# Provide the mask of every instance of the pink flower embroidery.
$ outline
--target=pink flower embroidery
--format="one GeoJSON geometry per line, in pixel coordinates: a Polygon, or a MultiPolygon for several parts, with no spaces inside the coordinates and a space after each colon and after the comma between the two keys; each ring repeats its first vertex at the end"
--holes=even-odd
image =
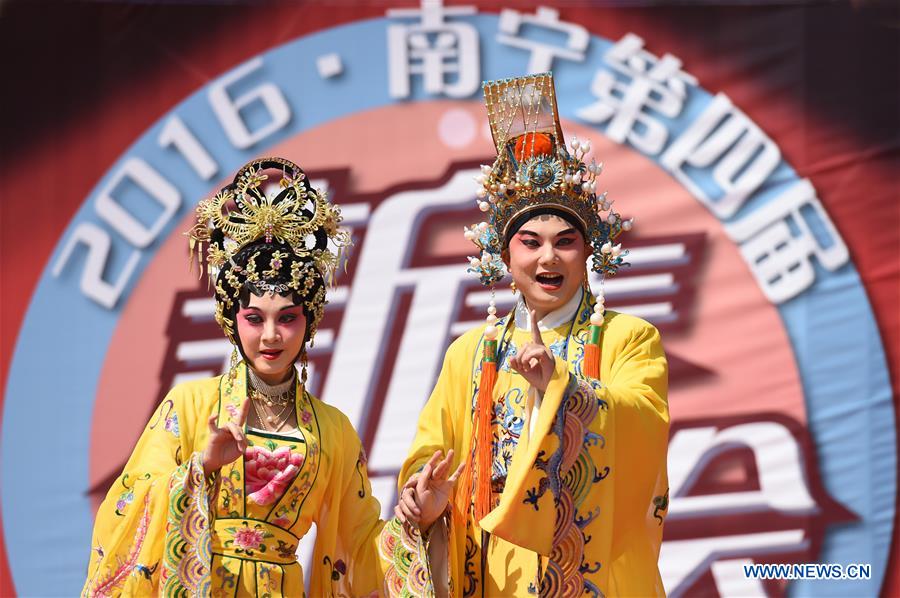
{"type": "Polygon", "coordinates": [[[312,418],[312,414],[308,411],[303,411],[301,415],[301,421],[305,424],[309,424],[312,418]]]}
{"type": "Polygon", "coordinates": [[[245,528],[236,530],[234,537],[234,541],[236,546],[243,549],[256,549],[263,543],[264,536],[262,531],[245,528]]]}

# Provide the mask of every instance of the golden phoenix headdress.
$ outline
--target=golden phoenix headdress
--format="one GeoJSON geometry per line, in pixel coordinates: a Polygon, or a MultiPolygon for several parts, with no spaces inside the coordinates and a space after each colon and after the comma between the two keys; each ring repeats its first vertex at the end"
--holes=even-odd
{"type": "Polygon", "coordinates": [[[303,170],[288,160],[270,157],[253,160],[240,169],[231,183],[211,198],[201,201],[196,208],[197,222],[188,234],[192,262],[196,253],[203,274],[204,266],[203,251],[206,246],[206,269],[215,288],[216,319],[228,338],[235,343],[233,310],[244,288],[258,293],[283,294],[293,291],[302,299],[309,318],[309,338],[313,337],[324,309],[326,284],[331,284],[343,250],[350,245],[350,233],[338,227],[342,219],[339,207],[328,202],[325,193],[312,188],[303,170]]]}

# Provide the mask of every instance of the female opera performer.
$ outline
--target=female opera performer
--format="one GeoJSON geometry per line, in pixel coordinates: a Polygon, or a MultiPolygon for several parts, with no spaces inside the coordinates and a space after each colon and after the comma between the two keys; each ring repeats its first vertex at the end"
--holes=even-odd
{"type": "Polygon", "coordinates": [[[490,123],[499,156],[478,178],[479,207],[489,220],[466,230],[466,235],[482,253],[470,259],[470,270],[489,286],[503,278],[507,267],[519,294],[513,311],[499,319],[492,299],[486,323],[462,335],[448,348],[437,383],[421,415],[414,444],[401,471],[399,516],[416,524],[435,555],[439,537],[449,542],[449,575],[434,585],[457,596],[647,596],[664,594],[657,563],[668,498],[666,460],[669,419],[667,403],[667,365],[657,329],[642,319],[604,309],[602,293],[595,299],[587,282],[586,260],[602,275],[614,274],[624,255],[615,237],[632,226],[612,211],[605,194],[596,195],[595,178],[601,167],[582,162],[591,145],[572,139],[570,154],[563,141],[551,75],[545,74],[484,84],[490,123]],[[414,484],[435,449],[454,449],[466,465],[448,514],[436,505],[421,505],[414,484]]]}
{"type": "MultiPolygon", "coordinates": [[[[429,572],[409,569],[410,557],[399,540],[401,526],[396,518],[386,524],[379,520],[380,506],[371,493],[361,442],[346,415],[306,392],[306,351],[324,311],[326,286],[338,262],[340,249],[349,244],[349,234],[338,227],[341,212],[310,186],[302,170],[287,160],[268,158],[250,162],[239,171],[232,184],[198,206],[198,224],[190,231],[192,253],[206,245],[210,276],[215,289],[216,320],[243,358],[233,354],[231,371],[222,376],[183,383],[172,389],[147,425],[123,471],[98,511],[84,596],[129,595],[304,596],[304,573],[295,555],[299,540],[316,524],[316,539],[310,576],[312,596],[384,594],[386,578],[409,577],[426,589],[429,572]],[[293,364],[299,359],[303,365],[299,377],[293,364]]],[[[424,472],[430,480],[416,489],[431,510],[445,507],[456,475],[447,476],[451,457],[434,454],[424,472]]]]}

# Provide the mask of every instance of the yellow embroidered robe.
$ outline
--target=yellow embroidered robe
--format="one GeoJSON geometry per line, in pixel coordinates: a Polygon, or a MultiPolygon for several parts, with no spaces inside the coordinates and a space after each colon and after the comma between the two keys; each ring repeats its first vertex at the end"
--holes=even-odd
{"type": "MultiPolygon", "coordinates": [[[[531,340],[531,332],[516,328],[508,316],[496,324],[505,333],[498,346],[498,375],[493,394],[493,510],[479,523],[472,517],[471,488],[458,488],[470,508],[464,526],[459,519],[449,518],[450,586],[452,596],[599,596],[647,596],[664,594],[657,563],[668,497],[666,463],[668,434],[667,365],[657,329],[633,316],[608,311],[602,328],[600,381],[585,378],[581,369],[594,299],[587,295],[570,322],[541,334],[544,342],[555,355],[556,366],[530,431],[524,414],[530,385],[508,365],[516,348],[531,340]]],[[[448,348],[438,381],[420,417],[416,438],[398,479],[401,484],[420,469],[434,450],[454,448],[460,459],[470,454],[473,431],[473,409],[479,388],[484,325],[461,336],[448,348]]]]}
{"type": "Polygon", "coordinates": [[[246,396],[246,366],[241,363],[233,380],[224,376],[183,383],[172,389],[147,426],[121,475],[98,510],[84,596],[133,595],[304,596],[304,572],[295,555],[299,539],[317,524],[310,583],[311,596],[363,596],[382,592],[383,578],[391,569],[399,526],[394,522],[386,527],[379,519],[380,505],[372,496],[360,440],[345,414],[298,389],[296,407],[299,437],[271,435],[245,430],[250,447],[245,455],[222,468],[214,481],[205,481],[200,455],[208,440],[208,417],[215,412],[221,425],[237,413],[246,396]],[[274,476],[273,469],[281,470],[281,477],[274,476]]]}

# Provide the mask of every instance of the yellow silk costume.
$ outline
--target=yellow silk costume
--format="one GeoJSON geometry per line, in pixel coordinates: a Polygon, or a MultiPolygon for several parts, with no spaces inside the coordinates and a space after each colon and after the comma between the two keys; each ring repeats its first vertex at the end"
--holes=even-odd
{"type": "MultiPolygon", "coordinates": [[[[493,393],[493,434],[492,511],[480,522],[474,520],[471,500],[464,525],[460,516],[449,518],[450,595],[454,596],[600,596],[648,596],[664,594],[657,564],[664,515],[668,504],[666,457],[669,418],[667,403],[667,365],[657,329],[634,316],[607,311],[602,329],[600,380],[586,379],[581,368],[594,298],[585,293],[573,317],[560,326],[541,332],[542,340],[555,356],[555,371],[531,423],[528,408],[529,383],[508,365],[517,348],[532,340],[530,331],[515,327],[513,313],[499,321],[498,374],[493,393]]],[[[464,334],[449,347],[436,386],[421,415],[414,444],[400,474],[401,483],[418,471],[436,449],[454,449],[460,460],[470,454],[473,431],[473,405],[478,394],[484,329],[484,325],[464,334]]],[[[457,488],[467,499],[473,494],[471,488],[457,488]]]]}
{"type": "MultiPolygon", "coordinates": [[[[85,596],[132,595],[305,596],[303,570],[295,555],[299,540],[316,523],[316,538],[309,589],[312,596],[361,596],[383,593],[382,582],[396,563],[410,562],[398,539],[401,533],[396,519],[386,526],[379,519],[380,505],[372,495],[359,438],[345,414],[297,388],[296,412],[299,432],[296,436],[273,435],[244,429],[250,447],[245,455],[221,469],[213,481],[205,480],[200,456],[208,440],[208,416],[217,413],[220,427],[238,412],[247,395],[246,366],[241,362],[234,374],[184,383],[172,389],[147,426],[127,464],[100,507],[95,523],[85,596]],[[270,470],[277,468],[284,474],[276,482],[270,470]]],[[[424,588],[428,572],[417,577],[424,588]]]]}

